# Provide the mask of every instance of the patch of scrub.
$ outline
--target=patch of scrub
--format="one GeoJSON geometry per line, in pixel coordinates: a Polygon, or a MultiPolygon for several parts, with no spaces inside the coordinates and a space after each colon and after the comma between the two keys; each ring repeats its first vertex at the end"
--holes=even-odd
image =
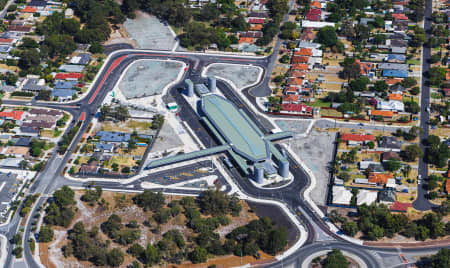
{"type": "Polygon", "coordinates": [[[233,83],[237,89],[242,89],[258,82],[260,78],[262,73],[262,69],[258,67],[254,66],[241,65],[235,64],[227,64],[218,63],[214,64],[211,64],[207,69],[204,75],[207,76],[215,76],[219,78],[223,78],[233,83]]]}
{"type": "Polygon", "coordinates": [[[170,83],[176,80],[184,65],[182,62],[176,61],[141,60],[134,63],[129,67],[119,85],[119,88],[123,94],[127,99],[134,98],[139,98],[161,94],[166,86],[170,83]]]}
{"type": "Polygon", "coordinates": [[[131,37],[134,41],[135,39],[140,49],[141,48],[157,50],[172,50],[176,42],[175,37],[170,30],[169,26],[159,21],[159,19],[146,13],[138,12],[138,13],[135,19],[127,19],[123,25],[131,37]]]}

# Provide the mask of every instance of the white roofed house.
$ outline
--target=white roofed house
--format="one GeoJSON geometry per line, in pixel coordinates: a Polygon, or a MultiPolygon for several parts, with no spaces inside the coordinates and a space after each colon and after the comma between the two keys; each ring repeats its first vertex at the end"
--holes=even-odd
{"type": "Polygon", "coordinates": [[[380,110],[394,111],[399,112],[403,112],[405,108],[403,102],[394,100],[389,100],[391,101],[378,101],[377,104],[377,109],[380,110]]]}
{"type": "Polygon", "coordinates": [[[333,204],[340,205],[350,205],[352,195],[351,191],[342,186],[333,186],[332,189],[333,204]]]}

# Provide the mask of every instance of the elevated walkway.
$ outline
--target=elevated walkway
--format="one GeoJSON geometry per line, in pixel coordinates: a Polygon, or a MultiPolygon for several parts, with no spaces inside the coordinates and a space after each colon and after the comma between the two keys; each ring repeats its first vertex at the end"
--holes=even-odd
{"type": "Polygon", "coordinates": [[[201,150],[177,155],[163,158],[154,160],[149,163],[145,168],[145,169],[149,169],[167,165],[173,164],[203,157],[223,152],[225,152],[231,149],[232,148],[228,145],[222,145],[214,147],[201,150]]]}
{"type": "Polygon", "coordinates": [[[269,141],[275,141],[283,139],[290,138],[294,136],[294,133],[290,131],[285,131],[281,132],[270,134],[263,138],[269,141]]]}

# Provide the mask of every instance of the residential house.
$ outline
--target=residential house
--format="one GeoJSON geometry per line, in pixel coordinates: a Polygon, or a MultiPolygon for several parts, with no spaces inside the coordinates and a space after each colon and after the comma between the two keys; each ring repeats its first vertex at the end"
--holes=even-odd
{"type": "Polygon", "coordinates": [[[397,137],[389,136],[382,136],[378,143],[378,150],[384,151],[388,151],[399,152],[401,151],[402,144],[403,143],[396,138],[397,137]]]}
{"type": "Polygon", "coordinates": [[[319,22],[320,21],[322,16],[322,12],[321,9],[320,9],[312,8],[314,9],[310,9],[310,11],[305,15],[306,20],[311,21],[319,22]]]}
{"type": "Polygon", "coordinates": [[[389,97],[389,101],[402,101],[403,97],[403,95],[402,94],[398,94],[392,93],[393,94],[389,94],[388,99],[389,97]]]}
{"type": "Polygon", "coordinates": [[[377,191],[372,191],[361,189],[360,189],[357,195],[356,201],[357,199],[357,205],[359,206],[364,204],[369,205],[376,202],[378,194],[377,191]]]}
{"type": "Polygon", "coordinates": [[[388,183],[388,179],[393,179],[393,175],[391,174],[386,174],[380,173],[370,172],[368,177],[368,181],[371,183],[375,183],[378,185],[385,185],[388,183]]]}
{"type": "Polygon", "coordinates": [[[2,154],[6,155],[7,156],[13,156],[17,158],[24,158],[29,156],[29,150],[31,150],[27,147],[17,146],[9,146],[4,149],[2,154]]]}
{"type": "Polygon", "coordinates": [[[351,191],[342,186],[333,186],[332,189],[332,203],[338,205],[349,205],[351,201],[353,195],[352,195],[351,191]]]}
{"type": "Polygon", "coordinates": [[[83,65],[74,65],[64,64],[59,67],[59,70],[63,72],[74,73],[80,73],[84,70],[85,66],[83,65]]]}
{"type": "Polygon", "coordinates": [[[375,141],[375,137],[373,135],[357,134],[346,133],[342,133],[340,138],[342,142],[346,142],[349,145],[361,145],[366,143],[370,141],[374,142],[375,141]]]}
{"type": "Polygon", "coordinates": [[[20,111],[13,110],[9,111],[6,111],[0,112],[0,117],[1,119],[10,120],[21,120],[24,114],[24,111],[20,111]]]}
{"type": "Polygon", "coordinates": [[[396,193],[395,189],[389,188],[385,188],[387,189],[382,189],[379,193],[378,198],[379,202],[384,204],[389,203],[387,204],[394,203],[396,200],[396,193]]]}
{"type": "Polygon", "coordinates": [[[10,25],[9,27],[8,25],[7,31],[15,33],[27,33],[31,32],[32,28],[32,26],[24,26],[14,25],[10,25]]]}
{"type": "Polygon", "coordinates": [[[54,78],[56,79],[54,80],[78,80],[82,78],[83,76],[83,74],[79,73],[57,73],[54,78]]]}
{"type": "Polygon", "coordinates": [[[302,20],[302,27],[305,28],[310,28],[319,29],[328,26],[335,27],[335,23],[331,22],[314,21],[306,20],[302,20]]]}
{"type": "Polygon", "coordinates": [[[391,210],[397,212],[407,212],[407,209],[410,207],[412,207],[412,204],[410,203],[404,203],[396,201],[388,208],[391,210]]]}
{"type": "Polygon", "coordinates": [[[14,145],[17,146],[29,147],[31,143],[32,139],[31,137],[19,137],[14,140],[14,145]]]}
{"type": "Polygon", "coordinates": [[[405,90],[405,88],[399,83],[398,83],[394,85],[389,88],[389,91],[394,94],[403,94],[405,90]]]}
{"type": "Polygon", "coordinates": [[[87,53],[81,53],[77,55],[72,57],[70,60],[70,63],[73,64],[80,65],[84,65],[88,64],[91,58],[91,55],[87,53]]]}
{"type": "Polygon", "coordinates": [[[404,103],[396,100],[390,100],[388,101],[378,101],[377,104],[377,109],[379,110],[392,111],[399,112],[403,112],[404,110],[404,103]]]}
{"type": "Polygon", "coordinates": [[[408,71],[409,69],[409,68],[408,64],[396,63],[380,63],[377,65],[378,69],[381,69],[386,70],[384,69],[393,70],[399,70],[408,71]]]}
{"type": "Polygon", "coordinates": [[[0,38],[0,45],[4,45],[11,46],[16,42],[16,40],[11,38],[0,38]]]}
{"type": "Polygon", "coordinates": [[[402,82],[403,79],[395,78],[387,78],[389,79],[385,79],[386,84],[390,86],[397,84],[402,82]]]}
{"type": "Polygon", "coordinates": [[[96,143],[96,146],[95,151],[97,152],[101,152],[112,153],[114,150],[114,144],[110,143],[105,144],[101,143],[96,143]]]}
{"type": "Polygon", "coordinates": [[[51,92],[51,96],[52,98],[56,98],[61,102],[68,101],[72,100],[74,95],[76,95],[77,91],[72,89],[55,89],[51,92]]]}
{"type": "Polygon", "coordinates": [[[90,174],[97,173],[97,172],[99,168],[97,164],[98,162],[94,160],[95,161],[91,161],[89,164],[85,164],[81,165],[81,166],[78,173],[81,174],[90,174]]]}
{"type": "Polygon", "coordinates": [[[118,132],[106,131],[98,131],[95,135],[99,137],[99,141],[101,142],[105,142],[118,143],[127,142],[131,139],[131,135],[127,133],[118,132]]]}
{"type": "Polygon", "coordinates": [[[248,18],[248,23],[251,24],[264,24],[266,20],[266,18],[248,18]]]}
{"type": "Polygon", "coordinates": [[[374,66],[373,63],[367,62],[362,62],[358,59],[356,59],[355,62],[360,65],[360,74],[366,76],[372,76],[374,75],[373,68],[374,70],[374,66]]]}
{"type": "Polygon", "coordinates": [[[286,104],[282,104],[281,107],[282,112],[294,114],[305,115],[312,115],[313,110],[312,107],[303,104],[291,103],[284,103],[286,104]]]}
{"type": "Polygon", "coordinates": [[[34,115],[45,115],[56,116],[58,117],[63,115],[63,112],[59,111],[60,110],[48,109],[38,109],[34,108],[30,110],[29,109],[28,113],[34,115]]]}
{"type": "Polygon", "coordinates": [[[406,57],[405,55],[397,54],[389,54],[385,59],[386,62],[393,63],[404,63],[406,61],[406,57]]]}
{"type": "Polygon", "coordinates": [[[381,157],[382,159],[382,161],[397,160],[401,160],[401,159],[398,153],[393,151],[390,151],[382,153],[381,157]]]}
{"type": "Polygon", "coordinates": [[[77,81],[56,81],[55,84],[54,89],[71,89],[77,85],[77,81]]]}
{"type": "Polygon", "coordinates": [[[283,95],[282,100],[282,104],[293,104],[298,103],[299,99],[300,98],[296,95],[291,95],[292,94],[288,95],[283,95]]]}
{"type": "Polygon", "coordinates": [[[50,90],[50,88],[49,87],[45,85],[45,81],[44,79],[30,78],[31,79],[27,79],[22,87],[22,91],[31,92],[38,92],[44,90],[50,90]]]}
{"type": "Polygon", "coordinates": [[[450,97],[450,88],[445,88],[443,90],[445,98],[446,97],[450,97]]]}

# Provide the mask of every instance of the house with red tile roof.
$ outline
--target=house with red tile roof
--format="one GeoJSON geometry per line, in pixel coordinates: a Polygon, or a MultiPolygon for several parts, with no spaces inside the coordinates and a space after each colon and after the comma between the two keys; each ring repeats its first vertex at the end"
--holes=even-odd
{"type": "Polygon", "coordinates": [[[367,62],[362,62],[358,59],[357,59],[354,61],[360,65],[360,74],[362,75],[366,75],[367,77],[374,67],[373,63],[367,62]]]}
{"type": "Polygon", "coordinates": [[[239,41],[238,42],[239,44],[244,43],[253,44],[255,42],[255,38],[249,37],[240,37],[239,41]]]}
{"type": "Polygon", "coordinates": [[[15,41],[15,39],[7,38],[0,38],[0,45],[12,45],[15,41]]]}
{"type": "Polygon", "coordinates": [[[291,69],[294,70],[307,71],[309,68],[310,67],[306,64],[292,64],[291,69]]]}
{"type": "Polygon", "coordinates": [[[313,54],[312,49],[310,48],[300,48],[299,51],[296,51],[294,52],[294,56],[312,56],[313,54]]]}
{"type": "Polygon", "coordinates": [[[293,56],[292,59],[292,64],[301,63],[307,63],[309,58],[310,57],[304,56],[293,56]]]}
{"type": "Polygon", "coordinates": [[[249,18],[248,23],[251,24],[264,24],[266,19],[264,18],[249,18]]]}
{"type": "Polygon", "coordinates": [[[35,13],[37,12],[37,8],[35,7],[29,6],[27,6],[21,10],[22,12],[27,13],[35,13]]]}
{"type": "Polygon", "coordinates": [[[318,1],[312,1],[310,5],[311,8],[321,9],[322,7],[321,3],[318,1]]]}
{"type": "Polygon", "coordinates": [[[300,98],[296,95],[291,95],[292,94],[288,95],[283,95],[282,98],[282,104],[297,103],[298,103],[298,98],[300,98]]]}
{"type": "Polygon", "coordinates": [[[306,20],[313,21],[320,21],[321,19],[322,12],[321,9],[318,9],[314,8],[316,9],[312,9],[307,13],[306,17],[305,15],[306,20]]]}
{"type": "Polygon", "coordinates": [[[386,118],[390,118],[394,116],[394,112],[390,111],[380,110],[370,110],[369,113],[370,116],[382,116],[386,118]]]}
{"type": "Polygon", "coordinates": [[[290,86],[290,87],[285,88],[284,93],[286,95],[297,95],[299,92],[299,88],[294,86],[290,86]]]}
{"type": "Polygon", "coordinates": [[[396,13],[392,14],[392,19],[393,17],[394,21],[401,21],[408,20],[408,18],[405,14],[401,13],[396,13]]]}
{"type": "Polygon", "coordinates": [[[392,174],[388,174],[378,173],[370,172],[372,173],[369,173],[368,181],[371,183],[376,183],[380,185],[385,185],[388,181],[389,179],[393,179],[393,175],[392,174]]]}
{"type": "Polygon", "coordinates": [[[287,84],[287,85],[292,86],[302,86],[304,81],[303,79],[299,78],[289,78],[287,84]]]}
{"type": "Polygon", "coordinates": [[[310,115],[311,115],[313,110],[312,107],[302,104],[297,104],[287,103],[281,105],[281,110],[284,112],[295,114],[310,115]]]}
{"type": "Polygon", "coordinates": [[[450,88],[444,88],[443,90],[444,94],[446,97],[450,97],[450,88]]]}
{"type": "Polygon", "coordinates": [[[57,80],[78,80],[82,78],[83,76],[83,74],[79,73],[57,73],[54,78],[57,80]]]}
{"type": "Polygon", "coordinates": [[[389,94],[389,100],[395,100],[402,101],[403,97],[402,94],[389,94]]]}
{"type": "Polygon", "coordinates": [[[13,111],[0,112],[0,118],[10,120],[21,120],[23,116],[24,112],[25,111],[17,111],[13,110],[13,111]]]}
{"type": "Polygon", "coordinates": [[[375,141],[375,136],[371,135],[361,134],[343,133],[341,135],[341,141],[346,142],[360,142],[362,143],[371,141],[375,141]]]}
{"type": "Polygon", "coordinates": [[[292,71],[289,72],[289,77],[304,78],[306,75],[306,73],[304,72],[292,70],[292,71]]]}
{"type": "Polygon", "coordinates": [[[447,178],[446,181],[445,186],[445,190],[449,195],[450,191],[450,178],[447,178]]]}
{"type": "Polygon", "coordinates": [[[412,207],[412,204],[410,203],[406,203],[395,201],[389,208],[390,210],[398,212],[407,212],[407,209],[410,207],[412,207]]]}

